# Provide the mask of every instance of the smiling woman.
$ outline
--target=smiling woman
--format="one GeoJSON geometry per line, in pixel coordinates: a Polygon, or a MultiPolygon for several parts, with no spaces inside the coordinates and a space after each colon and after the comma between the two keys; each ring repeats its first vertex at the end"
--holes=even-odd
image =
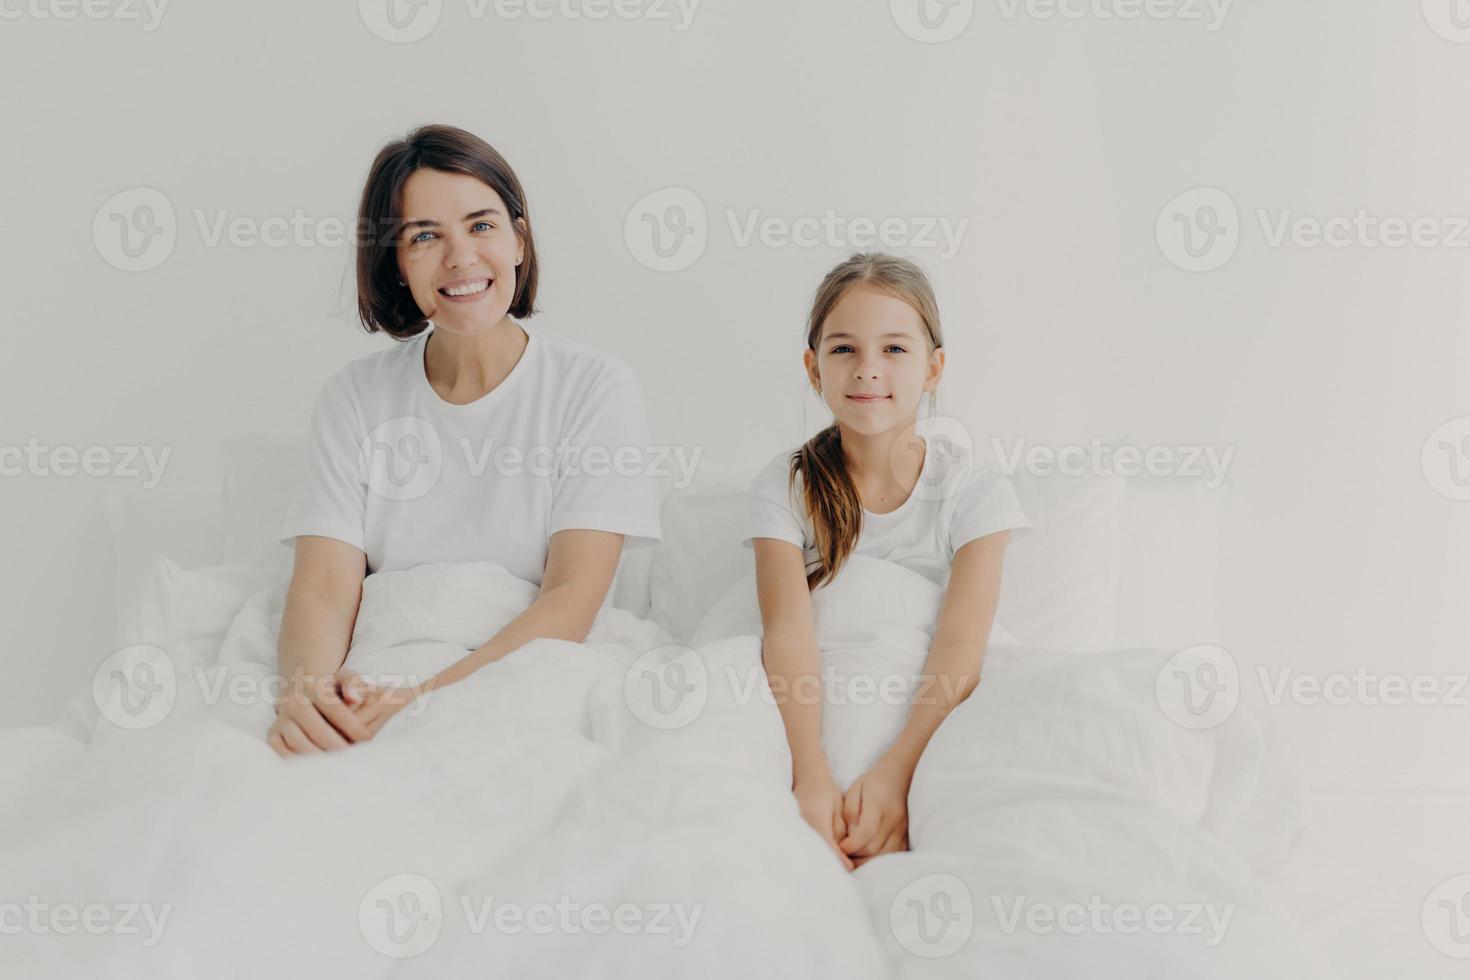
{"type": "Polygon", "coordinates": [[[648,542],[659,537],[656,478],[649,467],[592,468],[573,464],[590,450],[612,455],[648,444],[641,388],[632,372],[613,357],[526,326],[535,309],[538,268],[532,227],[521,182],[497,150],[467,131],[429,125],[385,146],[372,164],[362,197],[357,227],[375,231],[361,239],[356,260],[360,318],[367,331],[388,333],[402,343],[349,363],[323,386],[310,421],[307,470],[280,536],[295,543],[295,563],[278,645],[281,672],[288,680],[269,739],[280,754],[338,749],[366,739],[418,694],[458,680],[538,637],[583,641],[609,589],[625,536],[648,542]],[[380,691],[343,669],[367,574],[451,562],[493,562],[540,589],[536,601],[497,634],[411,692],[380,691]],[[487,468],[481,447],[491,446],[531,460],[555,455],[554,466],[487,468]]]}

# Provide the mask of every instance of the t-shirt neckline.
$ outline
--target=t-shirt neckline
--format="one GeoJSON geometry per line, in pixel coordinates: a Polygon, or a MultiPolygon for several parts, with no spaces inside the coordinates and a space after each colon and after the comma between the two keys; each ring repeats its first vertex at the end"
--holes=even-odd
{"type": "Polygon", "coordinates": [[[896,518],[908,511],[913,505],[915,500],[919,495],[918,491],[928,473],[933,455],[924,436],[916,433],[925,446],[925,451],[920,473],[915,484],[902,504],[890,512],[878,513],[871,511],[867,507],[862,507],[863,516],[865,521],[870,519],[884,521],[896,518]]]}
{"type": "Polygon", "coordinates": [[[526,345],[520,357],[507,376],[492,389],[474,401],[463,404],[450,403],[441,397],[428,380],[425,361],[428,338],[435,329],[432,325],[419,336],[418,345],[413,357],[415,375],[418,383],[432,405],[440,411],[448,413],[471,413],[480,411],[503,400],[529,371],[531,362],[540,348],[540,341],[535,331],[518,321],[514,321],[526,336],[526,345]]]}

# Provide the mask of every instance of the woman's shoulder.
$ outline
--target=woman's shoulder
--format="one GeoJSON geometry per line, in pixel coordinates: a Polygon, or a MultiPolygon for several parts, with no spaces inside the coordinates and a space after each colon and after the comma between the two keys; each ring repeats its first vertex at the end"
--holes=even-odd
{"type": "Polygon", "coordinates": [[[543,364],[557,377],[572,380],[579,384],[637,384],[637,376],[630,366],[620,357],[578,340],[522,324],[522,329],[534,335],[543,355],[543,364]]]}
{"type": "Polygon", "coordinates": [[[424,333],[405,340],[394,340],[390,346],[362,354],[349,360],[335,371],[324,384],[323,391],[346,395],[359,395],[368,391],[380,391],[386,383],[395,380],[403,382],[411,380],[415,354],[421,358],[424,333]]]}

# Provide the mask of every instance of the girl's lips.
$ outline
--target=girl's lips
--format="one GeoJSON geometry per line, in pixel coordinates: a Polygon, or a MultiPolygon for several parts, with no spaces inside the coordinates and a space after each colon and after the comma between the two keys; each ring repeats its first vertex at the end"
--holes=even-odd
{"type": "Polygon", "coordinates": [[[849,399],[861,402],[873,402],[887,400],[892,396],[866,395],[850,395],[845,396],[849,399]]]}

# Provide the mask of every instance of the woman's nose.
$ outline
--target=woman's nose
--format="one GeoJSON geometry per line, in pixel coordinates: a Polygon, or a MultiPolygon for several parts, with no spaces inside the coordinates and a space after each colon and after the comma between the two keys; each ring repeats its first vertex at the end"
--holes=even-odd
{"type": "Polygon", "coordinates": [[[475,264],[479,260],[470,240],[451,236],[448,240],[448,246],[445,260],[448,267],[457,269],[475,264]]]}

